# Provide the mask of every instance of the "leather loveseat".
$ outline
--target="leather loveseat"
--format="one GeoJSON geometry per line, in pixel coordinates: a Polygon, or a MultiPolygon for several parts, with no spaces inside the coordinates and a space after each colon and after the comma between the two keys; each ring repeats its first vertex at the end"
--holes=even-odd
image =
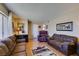
{"type": "Polygon", "coordinates": [[[75,53],[76,53],[76,48],[77,38],[72,36],[65,35],[59,34],[55,34],[48,40],[48,44],[49,44],[53,47],[60,51],[66,55],[71,55],[75,53]]]}
{"type": "Polygon", "coordinates": [[[26,56],[26,49],[25,45],[26,47],[26,42],[17,43],[16,38],[15,36],[11,36],[5,39],[2,39],[0,42],[0,56],[26,56]]]}

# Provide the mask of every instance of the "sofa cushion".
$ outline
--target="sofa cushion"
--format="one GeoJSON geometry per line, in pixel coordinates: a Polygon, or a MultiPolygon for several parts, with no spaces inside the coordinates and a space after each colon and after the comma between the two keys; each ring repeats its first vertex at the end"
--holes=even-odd
{"type": "Polygon", "coordinates": [[[24,45],[25,47],[26,43],[27,42],[20,42],[22,43],[17,43],[16,46],[19,46],[24,45]]]}
{"type": "Polygon", "coordinates": [[[58,46],[57,43],[57,41],[55,40],[51,40],[47,41],[50,42],[48,43],[54,46],[58,46]]]}
{"type": "Polygon", "coordinates": [[[13,52],[13,54],[16,53],[21,52],[26,50],[25,47],[25,45],[20,45],[22,46],[16,46],[13,52]]]}
{"type": "Polygon", "coordinates": [[[69,42],[75,42],[73,43],[77,42],[77,40],[76,42],[77,38],[72,36],[65,35],[61,35],[61,37],[64,41],[69,42]]]}
{"type": "Polygon", "coordinates": [[[9,54],[9,50],[6,45],[1,42],[0,43],[0,56],[10,55],[9,54]]]}
{"type": "Polygon", "coordinates": [[[49,40],[48,39],[48,43],[52,44],[53,42],[54,41],[56,40],[49,40]]]}
{"type": "Polygon", "coordinates": [[[24,51],[25,52],[21,52],[12,54],[12,56],[26,56],[26,52],[24,51]]]}
{"type": "Polygon", "coordinates": [[[62,40],[59,34],[54,34],[53,37],[54,40],[58,40],[56,41],[62,40]]]}

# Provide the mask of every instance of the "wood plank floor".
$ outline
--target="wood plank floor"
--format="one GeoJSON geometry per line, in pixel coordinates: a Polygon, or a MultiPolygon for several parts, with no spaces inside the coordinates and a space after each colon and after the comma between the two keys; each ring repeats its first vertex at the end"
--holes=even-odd
{"type": "Polygon", "coordinates": [[[32,49],[38,46],[46,46],[53,52],[58,56],[64,56],[64,54],[63,54],[54,48],[49,45],[45,42],[40,42],[40,43],[36,40],[29,40],[28,44],[27,42],[26,45],[26,50],[27,56],[33,56],[32,51],[32,49]]]}

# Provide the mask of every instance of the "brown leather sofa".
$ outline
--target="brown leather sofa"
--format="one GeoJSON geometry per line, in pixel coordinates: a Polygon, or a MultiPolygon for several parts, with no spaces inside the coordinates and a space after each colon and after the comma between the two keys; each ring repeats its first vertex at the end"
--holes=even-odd
{"type": "Polygon", "coordinates": [[[54,34],[49,40],[48,38],[48,42],[47,40],[48,44],[49,44],[53,47],[60,51],[66,55],[71,55],[75,53],[76,53],[76,48],[77,44],[76,46],[77,42],[77,38],[72,36],[65,35],[59,34],[54,34]]]}
{"type": "Polygon", "coordinates": [[[2,39],[0,42],[0,56],[26,56],[26,42],[17,43],[16,38],[15,36],[11,36],[5,39],[2,39]]]}

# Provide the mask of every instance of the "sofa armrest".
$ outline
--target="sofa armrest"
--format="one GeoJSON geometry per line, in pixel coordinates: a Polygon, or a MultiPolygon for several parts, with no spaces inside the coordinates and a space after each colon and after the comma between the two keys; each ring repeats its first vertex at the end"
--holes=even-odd
{"type": "Polygon", "coordinates": [[[62,51],[63,51],[65,55],[69,55],[75,53],[76,49],[75,48],[75,44],[72,42],[63,42],[62,45],[62,51]]]}
{"type": "Polygon", "coordinates": [[[62,47],[64,50],[68,50],[70,47],[74,46],[74,43],[73,42],[64,42],[62,43],[62,47]]]}
{"type": "Polygon", "coordinates": [[[48,36],[49,41],[50,40],[53,40],[53,38],[48,36]]]}
{"type": "Polygon", "coordinates": [[[64,50],[68,50],[72,48],[74,45],[74,43],[72,42],[64,42],[63,44],[62,42],[62,47],[64,50]]]}

